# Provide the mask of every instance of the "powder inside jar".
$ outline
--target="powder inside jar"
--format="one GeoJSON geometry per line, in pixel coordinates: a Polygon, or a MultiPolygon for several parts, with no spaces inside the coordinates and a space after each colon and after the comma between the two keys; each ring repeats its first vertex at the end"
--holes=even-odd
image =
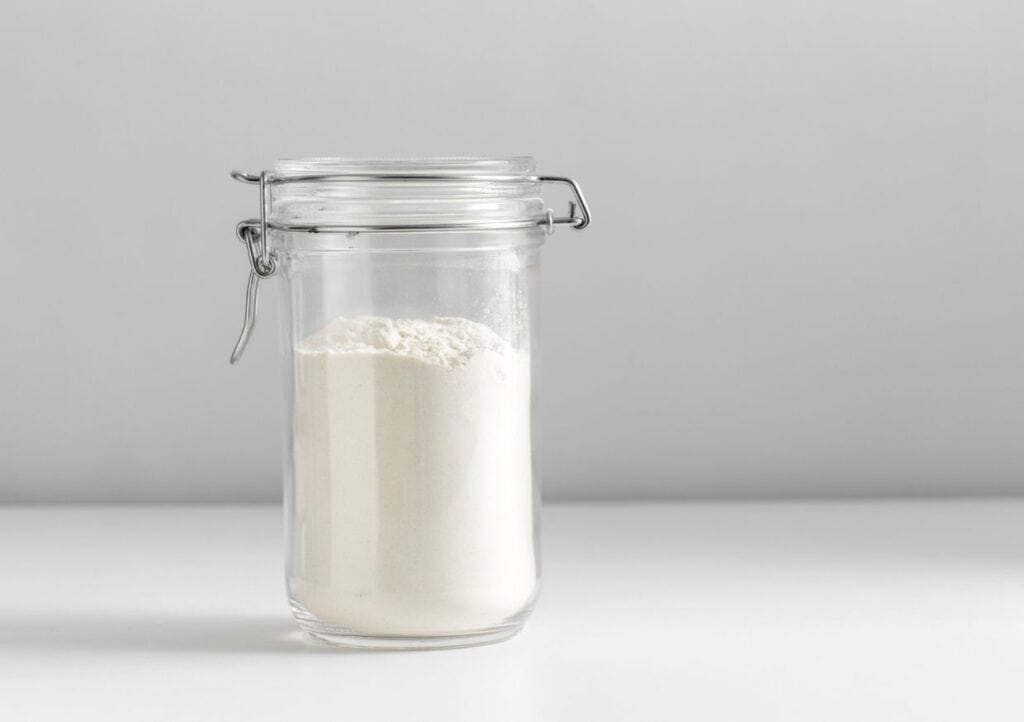
{"type": "Polygon", "coordinates": [[[515,349],[484,325],[463,318],[403,319],[359,317],[341,318],[301,342],[297,348],[294,432],[295,514],[289,587],[297,613],[351,634],[398,636],[466,633],[499,626],[529,606],[536,590],[530,421],[530,355],[515,349]]]}

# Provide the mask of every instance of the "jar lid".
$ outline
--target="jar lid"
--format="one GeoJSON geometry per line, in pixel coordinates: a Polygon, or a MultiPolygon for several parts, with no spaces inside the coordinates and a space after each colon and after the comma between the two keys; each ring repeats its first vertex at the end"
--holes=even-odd
{"type": "Polygon", "coordinates": [[[535,161],[527,156],[502,158],[351,159],[333,158],[310,158],[277,161],[273,169],[259,174],[231,173],[237,180],[260,185],[261,205],[260,231],[347,233],[498,230],[569,225],[580,230],[589,224],[590,214],[577,184],[570,178],[537,175],[535,161]],[[541,194],[544,182],[567,184],[574,193],[567,216],[559,217],[547,208],[541,194]]]}

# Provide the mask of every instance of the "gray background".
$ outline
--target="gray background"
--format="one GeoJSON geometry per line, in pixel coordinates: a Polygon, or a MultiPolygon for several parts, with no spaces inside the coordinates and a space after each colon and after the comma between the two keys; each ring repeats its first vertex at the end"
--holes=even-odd
{"type": "Polygon", "coordinates": [[[533,154],[544,172],[573,174],[587,189],[597,220],[586,234],[558,233],[545,250],[544,480],[549,498],[591,498],[991,493],[1024,491],[1024,245],[1024,47],[1021,3],[878,0],[708,2],[198,2],[8,3],[0,27],[3,257],[0,261],[0,444],[0,500],[268,500],[278,498],[280,408],[274,283],[247,358],[231,369],[226,358],[240,323],[246,265],[232,225],[254,211],[254,192],[227,179],[229,168],[261,169],[278,157],[333,154],[347,156],[533,154]]]}

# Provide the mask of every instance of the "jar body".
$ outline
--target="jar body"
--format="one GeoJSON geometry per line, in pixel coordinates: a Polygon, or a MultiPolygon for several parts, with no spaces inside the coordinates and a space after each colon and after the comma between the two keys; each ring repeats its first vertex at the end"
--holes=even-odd
{"type": "Polygon", "coordinates": [[[325,234],[273,232],[269,240],[278,264],[285,374],[285,499],[288,596],[298,623],[313,635],[341,644],[386,647],[458,646],[503,639],[519,630],[535,600],[539,581],[538,482],[534,459],[539,253],[543,230],[529,229],[460,232],[325,234]]]}

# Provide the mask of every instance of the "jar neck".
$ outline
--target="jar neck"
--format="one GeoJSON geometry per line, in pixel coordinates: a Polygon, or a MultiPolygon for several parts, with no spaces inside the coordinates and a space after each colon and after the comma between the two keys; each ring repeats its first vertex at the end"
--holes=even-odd
{"type": "Polygon", "coordinates": [[[480,231],[402,232],[318,233],[274,231],[269,233],[270,246],[276,256],[281,257],[298,254],[311,254],[331,252],[388,252],[403,251],[446,252],[461,251],[486,252],[528,248],[542,246],[548,235],[542,227],[532,226],[528,228],[480,231]]]}

